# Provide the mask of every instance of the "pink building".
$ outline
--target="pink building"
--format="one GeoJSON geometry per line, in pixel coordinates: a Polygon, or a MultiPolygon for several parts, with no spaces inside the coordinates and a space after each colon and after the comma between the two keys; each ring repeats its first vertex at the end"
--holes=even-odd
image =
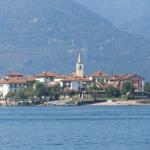
{"type": "Polygon", "coordinates": [[[122,88],[124,83],[128,82],[132,83],[135,89],[135,92],[143,92],[144,90],[144,78],[135,74],[124,74],[120,75],[116,75],[112,76],[112,79],[110,79],[109,83],[115,87],[118,88],[122,89],[120,88],[122,88]]]}

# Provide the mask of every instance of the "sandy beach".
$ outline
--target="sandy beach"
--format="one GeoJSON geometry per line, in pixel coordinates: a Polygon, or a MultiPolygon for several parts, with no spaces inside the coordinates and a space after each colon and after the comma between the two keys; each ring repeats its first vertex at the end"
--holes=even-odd
{"type": "Polygon", "coordinates": [[[124,100],[120,101],[122,100],[118,101],[113,101],[109,100],[106,102],[104,102],[92,104],[94,106],[116,106],[121,105],[128,106],[143,105],[150,105],[150,99],[144,100],[145,99],[141,100],[125,100],[127,101],[124,100]]]}

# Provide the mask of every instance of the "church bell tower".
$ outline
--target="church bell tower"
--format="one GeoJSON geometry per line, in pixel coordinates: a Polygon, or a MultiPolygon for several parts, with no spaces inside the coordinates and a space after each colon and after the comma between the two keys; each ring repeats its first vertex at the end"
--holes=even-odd
{"type": "Polygon", "coordinates": [[[76,76],[81,77],[85,76],[84,75],[84,66],[81,59],[81,54],[79,53],[76,65],[76,76]]]}

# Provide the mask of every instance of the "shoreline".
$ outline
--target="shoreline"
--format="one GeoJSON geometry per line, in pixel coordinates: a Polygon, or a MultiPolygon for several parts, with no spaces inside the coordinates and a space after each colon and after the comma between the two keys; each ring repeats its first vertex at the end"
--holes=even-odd
{"type": "Polygon", "coordinates": [[[122,100],[116,101],[109,101],[109,100],[106,102],[101,102],[93,104],[90,105],[95,106],[150,106],[150,99],[146,100],[124,100],[120,101],[122,100]]]}
{"type": "Polygon", "coordinates": [[[75,102],[69,101],[55,101],[47,102],[42,104],[36,105],[18,105],[18,104],[14,102],[10,103],[7,106],[5,101],[1,101],[0,104],[1,104],[0,107],[72,107],[89,106],[150,106],[150,99],[143,99],[139,100],[114,100],[98,101],[85,101],[87,100],[83,101],[76,102],[74,101],[75,102]]]}

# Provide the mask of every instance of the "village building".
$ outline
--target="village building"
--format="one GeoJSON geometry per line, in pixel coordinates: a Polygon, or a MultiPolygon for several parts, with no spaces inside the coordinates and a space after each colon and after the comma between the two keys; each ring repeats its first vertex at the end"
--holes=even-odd
{"type": "Polygon", "coordinates": [[[128,82],[132,84],[134,86],[135,90],[135,92],[143,92],[144,90],[144,78],[135,74],[124,74],[120,75],[116,75],[112,76],[112,79],[110,79],[109,84],[117,88],[122,89],[122,88],[124,84],[124,83],[128,82]]]}
{"type": "Polygon", "coordinates": [[[82,89],[83,85],[83,81],[82,80],[78,78],[73,77],[71,78],[67,78],[62,80],[60,84],[61,87],[64,88],[68,88],[69,90],[73,90],[78,91],[82,89]]]}
{"type": "Polygon", "coordinates": [[[91,80],[96,83],[105,84],[107,84],[111,77],[111,76],[104,72],[99,71],[94,73],[88,78],[91,80]]]}
{"type": "Polygon", "coordinates": [[[89,83],[90,83],[92,82],[88,79],[90,78],[87,78],[83,77],[85,78],[75,77],[68,77],[64,79],[63,79],[60,84],[62,88],[68,88],[70,90],[78,91],[85,90],[85,89],[89,83]]]}
{"type": "Polygon", "coordinates": [[[54,80],[58,75],[56,73],[50,72],[43,72],[39,74],[36,76],[36,81],[38,81],[45,84],[49,84],[50,82],[54,82],[54,80]]]}
{"type": "Polygon", "coordinates": [[[27,88],[27,87],[32,85],[37,81],[38,81],[46,85],[46,87],[53,87],[57,85],[60,85],[62,89],[66,89],[71,90],[78,91],[80,92],[90,88],[93,82],[100,89],[104,91],[107,87],[112,86],[113,86],[121,90],[123,87],[124,83],[129,82],[134,86],[135,90],[135,92],[144,92],[144,78],[141,77],[135,74],[129,74],[115,75],[111,76],[104,72],[98,71],[89,76],[85,76],[84,73],[84,65],[81,58],[81,54],[79,52],[78,58],[76,64],[76,69],[75,74],[69,75],[59,75],[55,73],[51,72],[43,72],[35,76],[31,76],[25,77],[23,74],[15,72],[7,74],[1,79],[0,80],[0,96],[1,98],[5,98],[8,93],[11,92],[16,93],[23,89],[27,88]]]}
{"type": "Polygon", "coordinates": [[[5,98],[6,95],[10,92],[16,93],[22,89],[23,89],[27,87],[27,83],[25,79],[22,74],[18,73],[11,73],[6,75],[5,75],[3,79],[0,80],[0,96],[1,98],[5,98]]]}

